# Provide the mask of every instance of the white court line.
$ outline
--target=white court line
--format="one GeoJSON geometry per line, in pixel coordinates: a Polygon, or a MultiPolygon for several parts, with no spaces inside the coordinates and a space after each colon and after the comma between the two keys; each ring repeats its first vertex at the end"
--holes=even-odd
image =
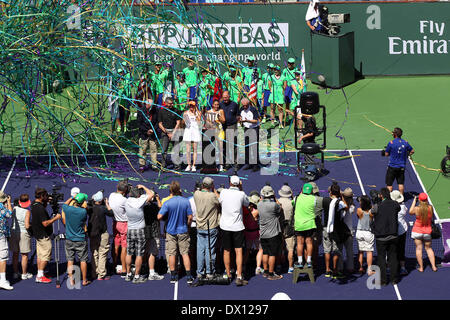
{"type": "Polygon", "coordinates": [[[17,159],[17,157],[16,157],[9,172],[5,181],[3,185],[1,190],[2,192],[4,191],[9,180],[16,163],[17,159]]]}
{"type": "Polygon", "coordinates": [[[356,165],[353,155],[351,150],[348,150],[348,152],[351,157],[351,159],[355,172],[357,176],[358,181],[363,195],[366,195],[363,184],[362,183],[359,172],[356,165]]]}
{"type": "Polygon", "coordinates": [[[398,300],[402,300],[402,298],[399,291],[397,284],[395,284],[393,285],[397,296],[398,300]]]}
{"type": "Polygon", "coordinates": [[[174,300],[178,300],[178,280],[174,285],[174,300]]]}
{"type": "MultiPolygon", "coordinates": [[[[427,193],[426,192],[426,190],[422,181],[415,167],[413,162],[412,161],[410,157],[409,160],[409,161],[418,180],[422,188],[423,192],[427,193]]],[[[428,200],[429,202],[433,207],[434,214],[438,220],[440,220],[439,216],[433,204],[432,203],[431,199],[428,195],[428,200]]]]}

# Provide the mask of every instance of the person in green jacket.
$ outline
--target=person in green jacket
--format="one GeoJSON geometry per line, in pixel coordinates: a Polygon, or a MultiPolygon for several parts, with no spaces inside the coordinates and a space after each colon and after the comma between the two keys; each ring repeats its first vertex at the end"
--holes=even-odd
{"type": "MultiPolygon", "coordinates": [[[[266,123],[266,113],[267,107],[270,107],[269,96],[270,98],[270,92],[269,81],[272,75],[273,75],[273,71],[274,65],[270,62],[267,66],[267,72],[263,74],[261,78],[262,84],[262,91],[263,89],[261,101],[262,99],[262,108],[263,112],[261,113],[262,119],[262,123],[266,123]]],[[[272,118],[273,119],[274,118],[274,114],[272,118]]]]}
{"type": "Polygon", "coordinates": [[[237,69],[233,67],[234,68],[230,68],[230,78],[228,82],[229,83],[228,90],[230,94],[230,99],[238,104],[239,104],[242,97],[241,93],[243,88],[242,83],[242,78],[238,75],[237,70],[237,69]]]}
{"type": "Polygon", "coordinates": [[[292,99],[289,108],[288,112],[292,115],[291,116],[295,117],[295,111],[297,107],[298,109],[297,120],[296,118],[298,128],[301,128],[302,126],[301,114],[301,110],[299,106],[300,96],[303,91],[303,87],[304,87],[303,81],[301,78],[301,71],[296,69],[295,74],[295,79],[290,82],[290,85],[292,89],[292,99]]]}
{"type": "Polygon", "coordinates": [[[168,76],[168,71],[167,69],[163,70],[162,67],[162,62],[158,60],[155,64],[154,72],[152,74],[152,81],[153,89],[155,100],[156,105],[158,106],[162,106],[163,102],[163,97],[165,88],[165,84],[168,76]]]}
{"type": "Polygon", "coordinates": [[[290,86],[291,81],[295,80],[295,72],[299,70],[295,65],[295,59],[293,58],[289,58],[287,67],[283,69],[282,75],[285,80],[284,89],[285,87],[285,96],[286,110],[290,110],[290,106],[293,93],[291,85],[290,86]]]}
{"type": "Polygon", "coordinates": [[[132,98],[131,89],[133,85],[132,81],[132,77],[130,72],[126,72],[124,65],[123,68],[118,70],[119,76],[118,90],[119,110],[119,116],[117,119],[117,126],[116,130],[123,133],[127,132],[127,122],[130,115],[130,109],[131,105],[130,100],[132,98]]]}
{"type": "Polygon", "coordinates": [[[243,84],[244,94],[248,95],[252,81],[255,70],[256,69],[258,79],[262,78],[261,77],[261,73],[259,69],[255,65],[255,58],[251,55],[247,60],[247,62],[248,66],[243,68],[242,71],[243,84]]]}
{"type": "Polygon", "coordinates": [[[201,73],[201,77],[200,77],[198,86],[199,88],[198,101],[198,105],[201,112],[205,111],[205,110],[210,108],[209,102],[209,98],[211,95],[214,88],[214,87],[211,86],[211,74],[210,74],[208,69],[202,69],[201,73]]]}
{"type": "Polygon", "coordinates": [[[270,94],[269,101],[271,104],[271,111],[270,109],[272,125],[275,125],[275,106],[278,110],[279,122],[280,128],[283,128],[283,117],[285,112],[284,107],[284,89],[283,87],[284,83],[284,79],[281,73],[279,66],[274,66],[274,75],[270,76],[269,82],[270,94]]]}
{"type": "Polygon", "coordinates": [[[302,193],[295,198],[292,202],[294,209],[294,225],[295,235],[297,239],[297,250],[298,262],[294,264],[294,267],[299,268],[303,268],[303,259],[304,245],[306,241],[306,250],[307,254],[306,264],[308,268],[312,268],[313,241],[312,237],[316,229],[315,218],[315,207],[316,199],[312,193],[313,187],[310,183],[303,184],[302,193]]]}
{"type": "Polygon", "coordinates": [[[184,73],[186,81],[186,83],[188,87],[187,96],[188,94],[188,100],[192,100],[197,101],[198,95],[198,84],[199,72],[198,68],[194,66],[194,61],[189,59],[188,62],[188,67],[184,68],[182,72],[184,73]]]}
{"type": "Polygon", "coordinates": [[[177,74],[177,78],[175,81],[175,88],[176,104],[176,108],[181,111],[184,111],[186,108],[186,104],[188,100],[188,87],[186,82],[184,73],[180,72],[177,74]]]}

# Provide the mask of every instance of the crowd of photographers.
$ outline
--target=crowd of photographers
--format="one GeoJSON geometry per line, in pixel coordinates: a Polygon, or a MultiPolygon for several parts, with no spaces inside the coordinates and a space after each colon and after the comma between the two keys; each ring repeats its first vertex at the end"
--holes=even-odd
{"type": "MultiPolygon", "coordinates": [[[[372,254],[376,245],[382,285],[388,284],[387,263],[390,271],[390,282],[397,284],[400,274],[408,274],[405,265],[405,245],[408,226],[404,218],[408,211],[404,203],[404,198],[400,191],[383,188],[378,192],[358,197],[359,207],[355,208],[353,192],[349,187],[342,191],[337,183],[333,183],[322,197],[315,182],[304,183],[300,194],[295,196],[287,183],[276,193],[269,184],[247,194],[243,191],[242,182],[237,175],[229,177],[229,188],[215,188],[213,178],[207,177],[197,183],[192,197],[188,198],[182,195],[180,184],[174,180],[170,185],[170,195],[162,200],[155,191],[141,185],[131,186],[126,180],[118,183],[117,190],[106,198],[101,190],[90,198],[76,187],[71,190],[71,195],[58,211],[58,196],[51,197],[45,189],[37,187],[33,203],[25,193],[12,206],[11,197],[0,191],[0,287],[9,290],[13,289],[6,277],[6,264],[12,251],[13,278],[26,280],[33,277],[27,269],[32,237],[36,238],[37,272],[35,282],[48,284],[52,281],[45,272],[52,255],[53,224],[61,219],[65,226],[65,246],[68,280],[75,283],[72,273],[75,257],[79,260],[83,286],[87,285],[93,280],[108,280],[114,272],[129,282],[143,283],[149,280],[161,280],[165,277],[155,272],[155,264],[162,248],[161,233],[165,234],[165,253],[171,283],[176,283],[181,272],[185,272],[188,284],[211,282],[230,284],[234,278],[237,286],[245,286],[253,272],[270,280],[279,280],[284,266],[290,274],[297,268],[318,268],[318,246],[323,245],[326,277],[341,279],[356,273],[373,275],[372,254]],[[113,219],[113,247],[110,251],[110,238],[107,226],[107,216],[113,219]],[[358,268],[355,268],[353,246],[355,239],[358,246],[358,268]],[[49,202],[56,213],[51,218],[46,208],[49,202]],[[114,268],[113,272],[107,268],[110,252],[114,268]],[[91,272],[88,276],[89,250],[91,257],[91,272]],[[352,217],[357,214],[356,234],[352,217]],[[362,261],[366,253],[367,269],[362,261]],[[347,259],[343,259],[344,249],[347,259]]],[[[416,217],[411,236],[415,240],[418,271],[423,272],[422,249],[424,244],[433,271],[437,271],[431,243],[433,209],[424,192],[413,200],[409,213],[416,217]]]]}

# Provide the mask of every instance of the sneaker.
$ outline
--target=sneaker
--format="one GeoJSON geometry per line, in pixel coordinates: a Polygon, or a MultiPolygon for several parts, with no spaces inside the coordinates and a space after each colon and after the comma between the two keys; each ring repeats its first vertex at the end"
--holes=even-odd
{"type": "Polygon", "coordinates": [[[117,265],[115,269],[117,274],[121,274],[122,272],[122,266],[121,265],[117,265]]]}
{"type": "Polygon", "coordinates": [[[26,273],[21,275],[21,279],[24,280],[30,279],[34,276],[30,273],[26,273]]]}
{"type": "Polygon", "coordinates": [[[225,170],[223,166],[224,165],[220,165],[219,167],[219,171],[222,172],[226,171],[225,170]]]}
{"type": "Polygon", "coordinates": [[[306,264],[307,268],[312,268],[313,267],[311,262],[307,262],[307,266],[306,264]]]}
{"type": "Polygon", "coordinates": [[[188,275],[187,278],[187,284],[192,284],[194,279],[193,279],[192,275],[188,275]]]}
{"type": "Polygon", "coordinates": [[[255,270],[255,275],[259,275],[259,274],[263,273],[263,270],[259,267],[258,266],[255,270]]]}
{"type": "Polygon", "coordinates": [[[345,275],[341,272],[335,272],[337,273],[333,273],[333,279],[344,279],[345,277],[345,275]]]}
{"type": "Polygon", "coordinates": [[[98,277],[97,280],[102,281],[110,280],[110,276],[106,276],[102,277],[98,277]]]}
{"type": "Polygon", "coordinates": [[[331,278],[333,274],[332,271],[326,271],[325,275],[326,276],[324,277],[331,278]]]}
{"type": "Polygon", "coordinates": [[[42,277],[36,277],[36,282],[39,283],[51,283],[52,280],[44,276],[40,276],[42,277]]]}
{"type": "Polygon", "coordinates": [[[266,123],[267,120],[266,117],[263,117],[263,118],[261,122],[262,123],[266,123]]]}
{"type": "Polygon", "coordinates": [[[248,281],[241,278],[236,278],[235,283],[236,281],[236,286],[244,286],[248,284],[248,281]]]}
{"type": "Polygon", "coordinates": [[[214,275],[212,274],[206,274],[206,279],[210,280],[214,279],[214,275]]]}
{"type": "Polygon", "coordinates": [[[127,130],[127,126],[124,126],[124,131],[122,132],[126,133],[128,129],[127,130]]]}
{"type": "Polygon", "coordinates": [[[400,271],[400,275],[408,275],[408,271],[405,269],[407,268],[401,267],[400,271]]]}
{"type": "Polygon", "coordinates": [[[189,172],[187,171],[191,171],[191,166],[187,166],[184,171],[189,172]]]}
{"type": "Polygon", "coordinates": [[[292,274],[294,270],[294,268],[293,267],[289,267],[288,272],[290,274],[292,274]]]}
{"type": "Polygon", "coordinates": [[[192,166],[191,170],[192,172],[196,172],[196,166],[194,166],[196,165],[192,166]]]}
{"type": "Polygon", "coordinates": [[[294,264],[294,268],[303,268],[303,266],[304,268],[303,263],[295,262],[294,264]]]}
{"type": "Polygon", "coordinates": [[[269,272],[268,271],[264,271],[263,273],[263,277],[265,278],[269,277],[269,272]]]}
{"type": "Polygon", "coordinates": [[[121,277],[122,278],[126,278],[127,274],[126,272],[122,272],[120,273],[121,277]]]}
{"type": "Polygon", "coordinates": [[[279,275],[275,273],[272,275],[270,275],[266,278],[269,280],[279,280],[283,278],[283,276],[281,275],[279,275]]]}
{"type": "Polygon", "coordinates": [[[136,277],[133,278],[132,283],[137,284],[144,283],[148,280],[147,279],[145,276],[141,275],[140,276],[136,278],[136,277]]]}
{"type": "Polygon", "coordinates": [[[162,275],[160,275],[156,273],[152,275],[149,275],[148,280],[152,281],[153,280],[163,280],[164,278],[164,276],[162,275]]]}
{"type": "Polygon", "coordinates": [[[126,280],[128,282],[133,280],[133,275],[131,274],[126,274],[125,278],[125,282],[126,280]]]}
{"type": "Polygon", "coordinates": [[[13,279],[15,280],[19,279],[20,275],[19,273],[13,273],[13,279]]]}
{"type": "Polygon", "coordinates": [[[172,276],[171,274],[170,283],[174,284],[178,282],[178,276],[177,274],[173,274],[172,276]]]}
{"type": "Polygon", "coordinates": [[[5,280],[4,281],[0,281],[0,288],[7,290],[13,290],[13,288],[10,284],[9,281],[5,280]]]}

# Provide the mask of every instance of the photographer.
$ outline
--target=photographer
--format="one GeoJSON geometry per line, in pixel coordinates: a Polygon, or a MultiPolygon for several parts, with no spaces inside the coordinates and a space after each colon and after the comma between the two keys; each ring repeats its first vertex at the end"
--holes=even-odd
{"type": "Polygon", "coordinates": [[[129,189],[128,181],[124,180],[119,182],[117,186],[117,191],[110,194],[109,199],[109,204],[113,211],[114,215],[113,229],[114,247],[113,255],[112,256],[113,260],[113,264],[116,268],[116,273],[121,274],[121,278],[125,278],[126,274],[126,268],[125,264],[127,243],[127,232],[128,220],[125,211],[125,203],[127,199],[126,197],[129,189]],[[120,259],[121,265],[117,265],[117,261],[119,254],[119,248],[121,248],[120,259]]]}
{"type": "Polygon", "coordinates": [[[108,199],[104,199],[103,192],[101,190],[92,196],[92,202],[88,206],[87,213],[89,217],[88,222],[88,233],[92,255],[92,278],[99,280],[107,280],[111,279],[107,275],[106,265],[108,257],[108,253],[110,248],[109,241],[109,234],[107,229],[106,216],[113,217],[114,215],[112,210],[109,204],[108,199]]]}
{"type": "Polygon", "coordinates": [[[395,127],[392,133],[394,139],[389,142],[384,151],[384,156],[389,156],[390,158],[386,174],[386,185],[390,192],[394,189],[392,187],[394,180],[397,180],[398,185],[398,189],[403,196],[404,192],[404,182],[405,178],[404,175],[406,163],[408,156],[411,156],[414,152],[414,150],[409,143],[405,140],[401,139],[402,135],[402,129],[395,127]]]}
{"type": "Polygon", "coordinates": [[[12,290],[13,288],[10,284],[6,279],[6,266],[9,255],[7,238],[10,236],[10,232],[9,227],[7,223],[7,219],[11,218],[12,213],[11,198],[8,194],[8,196],[2,191],[0,191],[0,288],[7,290],[12,290]]]}
{"type": "Polygon", "coordinates": [[[37,267],[38,270],[36,278],[36,282],[41,283],[50,283],[51,279],[47,278],[44,274],[44,270],[51,258],[52,244],[50,237],[53,232],[52,224],[61,218],[61,214],[57,213],[50,219],[48,212],[45,208],[49,200],[48,192],[42,188],[37,188],[35,191],[35,200],[31,207],[31,213],[32,221],[31,223],[33,236],[35,237],[36,241],[37,267]]]}
{"type": "Polygon", "coordinates": [[[313,33],[314,32],[319,33],[323,32],[323,27],[321,23],[322,20],[320,16],[319,4],[319,0],[310,0],[309,6],[307,10],[306,17],[305,16],[306,23],[313,33]]]}
{"type": "Polygon", "coordinates": [[[165,277],[155,272],[155,262],[156,258],[159,254],[160,240],[160,222],[157,218],[158,212],[162,205],[159,195],[155,191],[155,195],[152,201],[147,203],[144,207],[145,232],[146,242],[145,257],[144,261],[148,260],[149,274],[148,280],[161,280],[165,277]]]}
{"type": "Polygon", "coordinates": [[[270,185],[266,185],[261,190],[261,194],[262,200],[258,203],[257,208],[259,215],[260,236],[261,242],[261,246],[263,250],[263,258],[264,276],[269,280],[278,280],[283,278],[283,276],[279,275],[274,272],[275,267],[276,257],[280,255],[282,250],[283,238],[280,220],[284,220],[283,212],[280,204],[276,199],[274,190],[270,185]]]}
{"type": "Polygon", "coordinates": [[[127,240],[126,268],[127,274],[124,281],[132,281],[134,283],[144,283],[147,279],[140,274],[144,254],[145,254],[146,243],[145,230],[144,206],[153,199],[154,195],[153,191],[142,185],[138,185],[130,189],[129,197],[125,203],[125,210],[128,221],[127,240]],[[135,255],[135,274],[133,279],[132,277],[131,268],[132,256],[135,255]],[[143,195],[140,189],[146,192],[143,195]]]}
{"type": "Polygon", "coordinates": [[[70,197],[62,207],[65,213],[65,217],[64,221],[66,234],[65,249],[67,261],[67,271],[70,279],[73,285],[75,284],[72,277],[72,273],[75,255],[79,257],[82,276],[82,285],[85,286],[91,282],[87,280],[88,243],[87,243],[85,227],[87,219],[87,210],[81,206],[85,206],[88,196],[83,193],[78,193],[74,198],[70,197]],[[73,202],[72,206],[68,205],[73,202]]]}

